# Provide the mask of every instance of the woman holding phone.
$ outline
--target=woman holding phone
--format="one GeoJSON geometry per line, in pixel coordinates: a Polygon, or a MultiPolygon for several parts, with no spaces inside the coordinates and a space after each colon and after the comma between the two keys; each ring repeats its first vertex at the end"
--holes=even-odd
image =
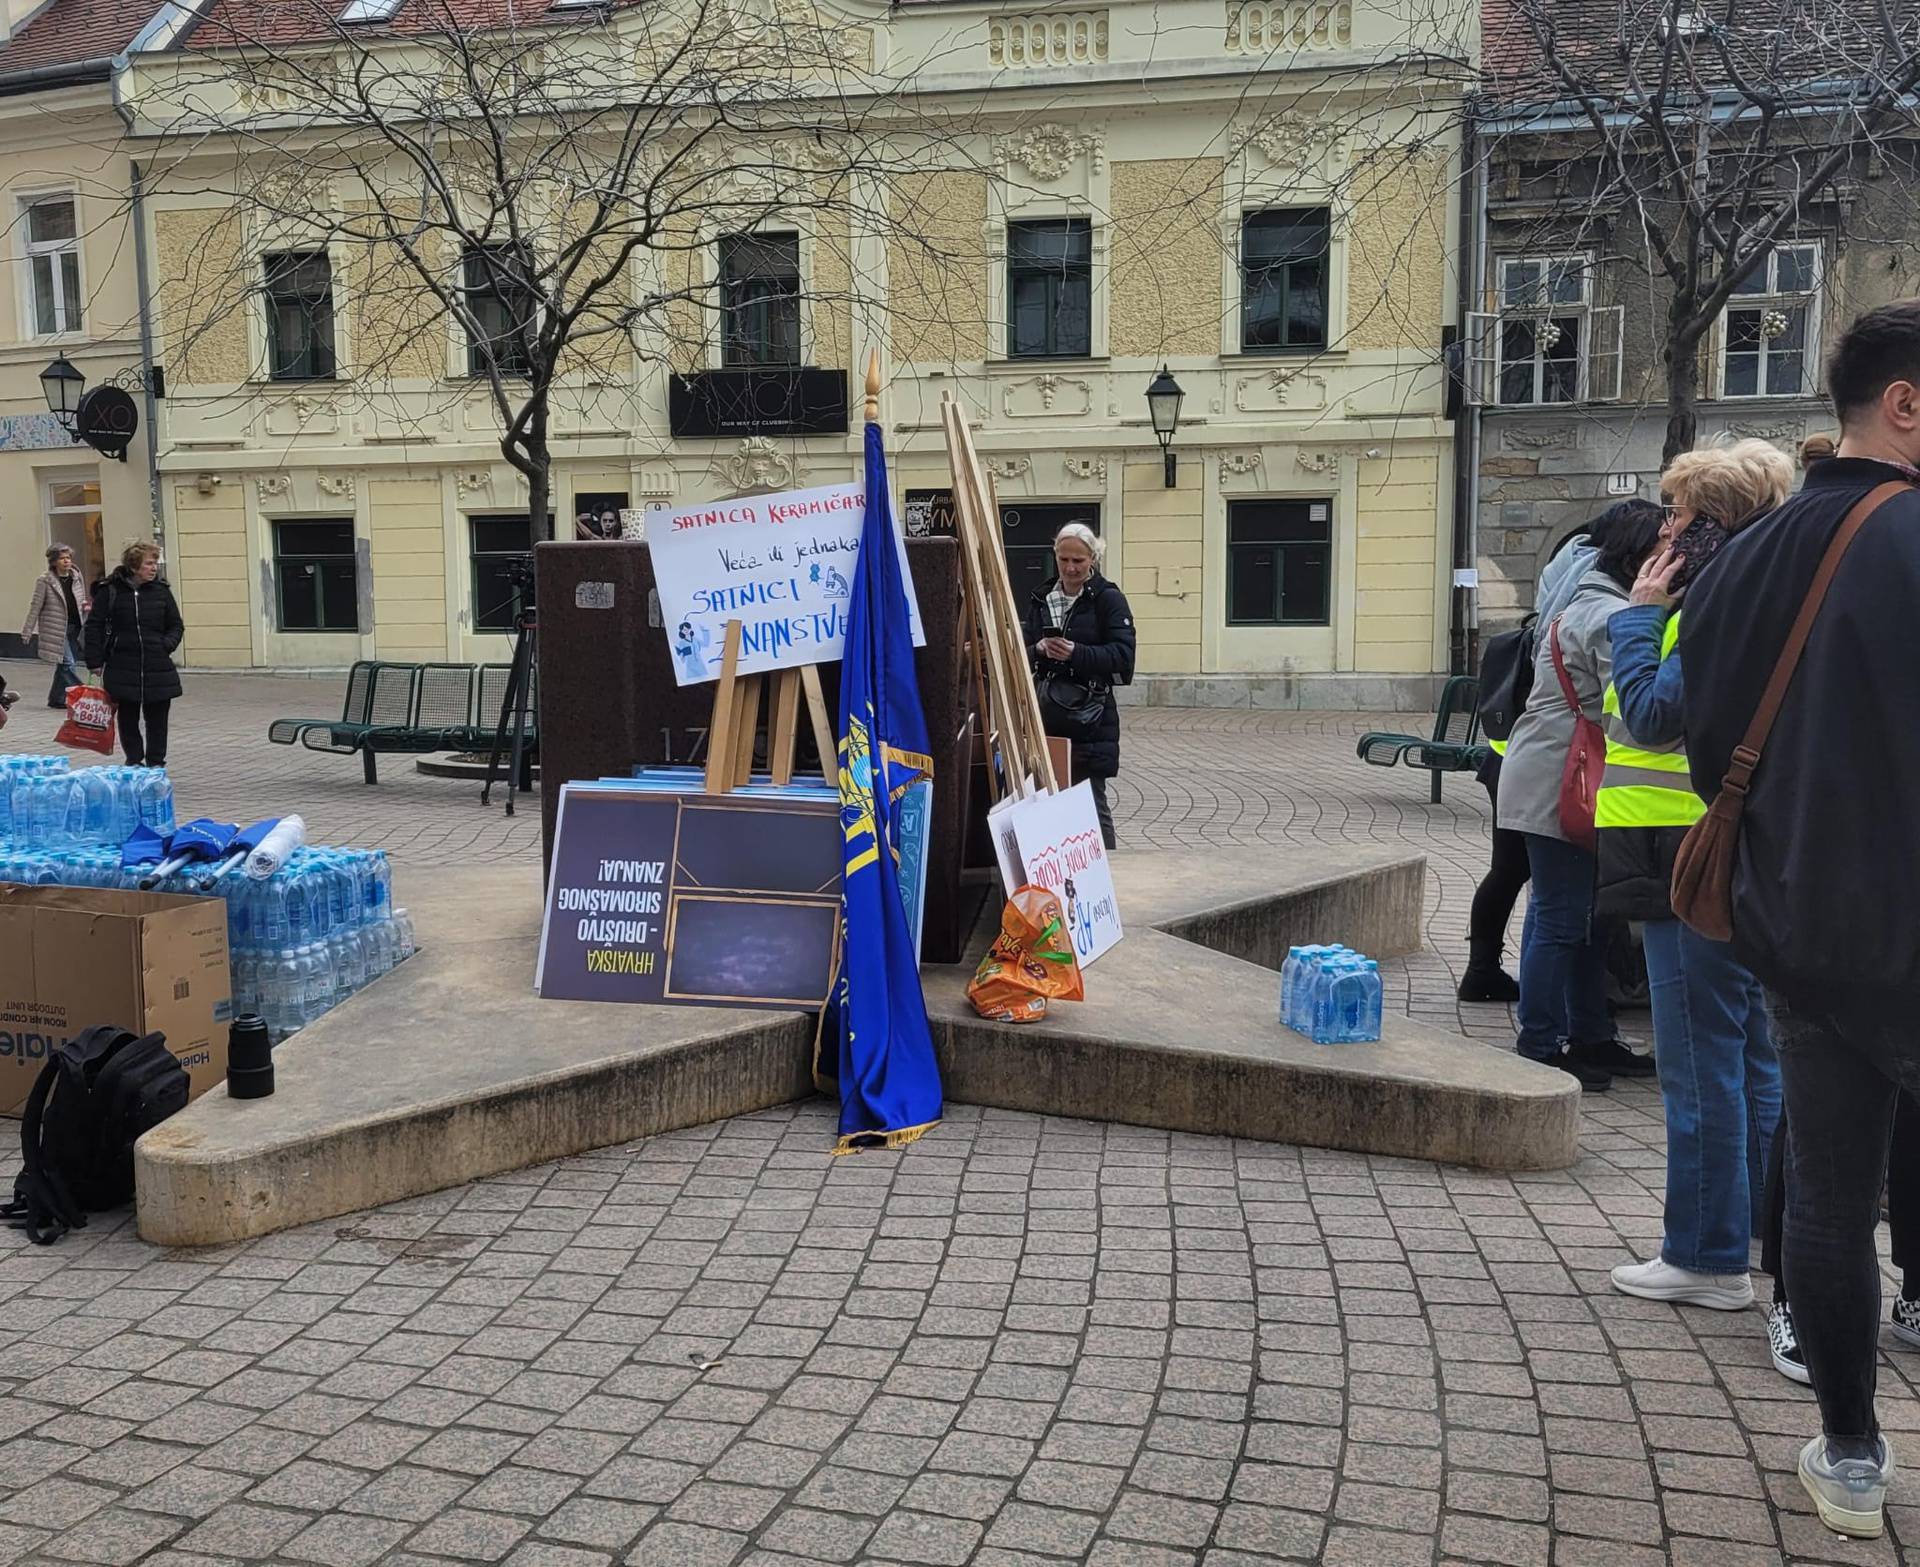
{"type": "Polygon", "coordinates": [[[1680,455],[1663,474],[1662,548],[1641,567],[1626,606],[1611,615],[1612,683],[1606,700],[1607,763],[1595,809],[1601,867],[1599,907],[1609,913],[1642,921],[1668,1141],[1663,1243],[1658,1258],[1613,1269],[1613,1285],[1626,1294],[1730,1311],[1752,1303],[1748,1242],[1760,1229],[1769,1151],[1781,1117],[1780,1075],[1759,986],[1724,944],[1704,938],[1674,917],[1669,899],[1674,858],[1688,828],[1706,812],[1692,788],[1684,748],[1678,597],[1734,533],[1784,501],[1793,484],[1793,463],[1766,441],[1752,439],[1680,455]]]}
{"type": "Polygon", "coordinates": [[[1072,741],[1072,777],[1090,781],[1105,847],[1114,850],[1117,842],[1106,782],[1118,772],[1120,725],[1114,687],[1132,683],[1137,638],[1129,605],[1121,589],[1099,572],[1105,544],[1086,524],[1069,523],[1059,530],[1053,548],[1057,574],[1032,596],[1025,620],[1025,636],[1046,734],[1072,741]]]}

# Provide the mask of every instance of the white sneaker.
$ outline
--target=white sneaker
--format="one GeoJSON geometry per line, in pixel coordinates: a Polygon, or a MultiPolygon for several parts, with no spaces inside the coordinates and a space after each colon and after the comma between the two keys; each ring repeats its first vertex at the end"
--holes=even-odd
{"type": "Polygon", "coordinates": [[[1877,1458],[1834,1461],[1829,1457],[1826,1438],[1818,1435],[1804,1447],[1797,1467],[1802,1485],[1815,1505],[1822,1523],[1834,1532],[1851,1538],[1875,1539],[1884,1532],[1884,1498],[1894,1469],[1893,1451],[1882,1435],[1877,1458]]]}
{"type": "Polygon", "coordinates": [[[1911,1301],[1902,1296],[1896,1295],[1891,1309],[1890,1330],[1895,1337],[1912,1346],[1920,1347],[1920,1302],[1911,1301]]]}
{"type": "Polygon", "coordinates": [[[1753,1305],[1754,1293],[1749,1274],[1701,1274],[1675,1267],[1659,1257],[1644,1263],[1622,1264],[1611,1271],[1613,1287],[1626,1294],[1647,1299],[1700,1306],[1721,1311],[1741,1311],[1753,1305]]]}

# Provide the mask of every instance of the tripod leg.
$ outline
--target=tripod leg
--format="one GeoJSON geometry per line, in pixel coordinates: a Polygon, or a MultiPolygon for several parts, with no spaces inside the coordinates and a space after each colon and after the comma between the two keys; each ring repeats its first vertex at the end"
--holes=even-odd
{"type": "Polygon", "coordinates": [[[503,695],[500,713],[493,738],[482,795],[482,804],[489,804],[491,789],[499,774],[501,762],[509,747],[510,724],[526,677],[527,632],[519,628],[512,657],[507,686],[503,695]]]}

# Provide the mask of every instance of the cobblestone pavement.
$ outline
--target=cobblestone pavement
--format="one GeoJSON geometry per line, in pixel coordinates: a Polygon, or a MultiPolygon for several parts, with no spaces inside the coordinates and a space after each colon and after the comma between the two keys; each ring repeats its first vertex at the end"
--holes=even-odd
{"type": "MultiPolygon", "coordinates": [[[[498,1561],[541,1567],[1092,1562],[1104,1567],[1254,1567],[1318,1559],[1342,1567],[1633,1567],[1901,1561],[1901,1537],[1920,1542],[1920,1504],[1892,1507],[1889,1539],[1848,1545],[1818,1528],[1790,1472],[1815,1416],[1809,1395],[1770,1369],[1761,1316],[1674,1309],[1612,1295],[1605,1270],[1658,1242],[1663,1135],[1655,1091],[1629,1084],[1588,1101],[1581,1163],[1566,1173],[1507,1178],[1417,1163],[962,1108],[911,1150],[831,1161],[828,1107],[815,1102],[645,1141],[237,1247],[166,1253],[109,1218],[45,1252],[0,1235],[0,1562],[357,1564],[498,1561]]],[[[1511,1038],[1505,1012],[1451,1001],[1470,891],[1486,852],[1484,798],[1463,779],[1433,808],[1420,778],[1357,765],[1349,715],[1130,712],[1118,808],[1125,843],[1224,847],[1256,841],[1404,842],[1428,854],[1428,952],[1392,969],[1400,1005],[1496,1044],[1511,1038]]],[[[359,784],[357,763],[266,747],[268,716],[328,710],[339,683],[196,676],[177,716],[173,771],[190,808],[233,817],[297,806],[324,840],[386,844],[406,876],[465,856],[536,853],[537,816],[482,811],[470,786],[420,779],[397,758],[378,790],[359,784]]],[[[1881,1411],[1897,1445],[1920,1452],[1915,1356],[1890,1348],[1881,1365],[1881,1411]]],[[[51,730],[36,666],[10,666],[24,700],[0,748],[36,749],[51,730]]]]}

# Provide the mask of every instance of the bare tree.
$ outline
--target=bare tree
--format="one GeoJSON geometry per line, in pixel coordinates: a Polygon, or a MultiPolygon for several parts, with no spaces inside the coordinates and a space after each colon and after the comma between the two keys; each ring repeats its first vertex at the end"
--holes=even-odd
{"type": "Polygon", "coordinates": [[[191,372],[210,337],[261,311],[262,256],[345,256],[351,363],[339,369],[361,395],[432,397],[451,373],[485,389],[498,422],[501,455],[525,478],[535,536],[546,534],[556,415],[568,399],[633,388],[641,365],[688,371],[703,363],[715,333],[758,308],[797,320],[790,286],[766,277],[726,296],[705,261],[718,234],[748,236],[774,222],[807,230],[818,253],[809,292],[820,363],[847,366],[867,293],[857,275],[860,238],[918,233],[889,195],[897,176],[965,160],[954,128],[904,120],[899,89],[871,66],[867,36],[816,12],[809,0],[695,0],[676,6],[555,5],[518,21],[511,1],[412,0],[399,12],[377,0],[283,0],[270,6],[215,0],[207,18],[163,56],[141,59],[135,77],[135,138],[147,138],[153,188],[204,213],[207,237],[161,283],[171,353],[191,372]]]}
{"type": "MultiPolygon", "coordinates": [[[[1659,322],[1655,332],[1666,417],[1663,462],[1695,445],[1703,351],[1727,304],[1786,239],[1819,222],[1838,231],[1830,215],[1852,185],[1887,160],[1910,165],[1916,83],[1920,83],[1920,8],[1901,0],[1599,0],[1513,0],[1487,12],[1487,93],[1480,112],[1501,125],[1484,156],[1526,168],[1547,212],[1540,224],[1558,234],[1607,231],[1619,242],[1615,260],[1645,273],[1659,322]]],[[[1785,315],[1767,314],[1762,332],[1792,330],[1785,315]]]]}

